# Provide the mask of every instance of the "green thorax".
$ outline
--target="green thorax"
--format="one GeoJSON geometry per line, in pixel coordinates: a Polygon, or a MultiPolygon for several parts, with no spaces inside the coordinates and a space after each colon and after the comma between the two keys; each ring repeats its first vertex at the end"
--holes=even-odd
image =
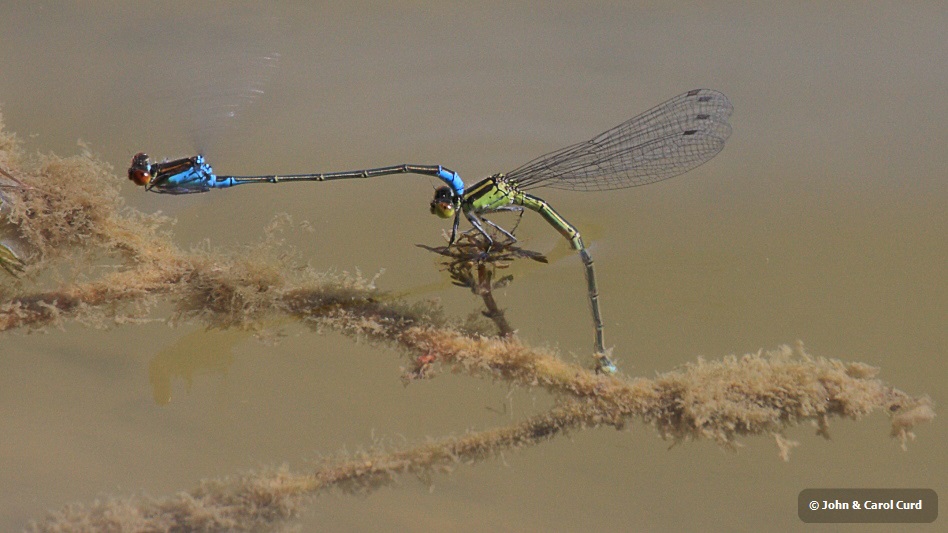
{"type": "Polygon", "coordinates": [[[511,205],[524,205],[526,196],[523,192],[516,188],[514,183],[507,181],[504,174],[495,174],[473,185],[465,193],[461,205],[464,212],[472,212],[476,214],[488,212],[511,205]]]}
{"type": "Polygon", "coordinates": [[[515,183],[507,180],[504,174],[495,174],[475,184],[469,188],[462,199],[461,206],[464,212],[479,215],[503,208],[512,205],[520,206],[538,213],[555,229],[567,239],[575,250],[583,250],[584,246],[578,230],[560,215],[544,200],[526,193],[518,189],[515,183]]]}

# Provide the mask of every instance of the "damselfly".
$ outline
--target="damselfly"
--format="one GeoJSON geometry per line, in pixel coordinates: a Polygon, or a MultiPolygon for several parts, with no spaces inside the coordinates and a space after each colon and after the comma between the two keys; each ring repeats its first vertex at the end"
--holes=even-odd
{"type": "Polygon", "coordinates": [[[540,198],[524,191],[542,187],[586,191],[605,191],[645,185],[680,175],[708,161],[721,151],[731,132],[729,121],[733,108],[726,96],[714,90],[696,89],[673,98],[587,141],[569,146],[537,158],[510,172],[493,174],[467,189],[457,173],[438,165],[399,165],[362,170],[311,174],[247,176],[216,176],[201,155],[164,163],[150,163],[147,155],[140,153],[133,158],[128,174],[130,179],[152,191],[175,194],[201,192],[248,183],[273,183],[297,181],[324,181],[408,173],[436,176],[447,184],[437,189],[430,205],[431,214],[454,219],[449,246],[455,242],[461,213],[490,243],[494,242],[483,225],[489,224],[513,241],[513,234],[483,217],[487,213],[528,209],[538,213],[570,242],[571,247],[579,253],[584,264],[594,327],[598,370],[615,373],[615,366],[606,353],[598,289],[592,259],[577,229],[540,198]]]}

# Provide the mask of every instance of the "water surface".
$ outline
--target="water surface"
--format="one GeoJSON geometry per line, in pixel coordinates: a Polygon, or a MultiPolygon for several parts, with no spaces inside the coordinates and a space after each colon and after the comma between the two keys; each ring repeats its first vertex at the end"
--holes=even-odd
{"type": "MultiPolygon", "coordinates": [[[[162,68],[179,68],[201,80],[204,51],[261,42],[281,53],[262,96],[240,110],[239,124],[214,140],[214,162],[222,173],[329,171],[401,163],[444,164],[471,181],[591,136],[690,88],[711,87],[725,92],[734,104],[733,135],[719,157],[689,174],[660,184],[608,194],[538,192],[582,231],[596,258],[608,342],[627,375],[652,375],[701,356],[716,358],[803,340],[814,355],[862,361],[882,368],[881,378],[906,391],[943,403],[948,302],[948,201],[946,11],[934,4],[838,6],[560,2],[555,7],[391,2],[312,8],[291,4],[188,7],[173,2],[142,5],[35,2],[0,8],[0,103],[6,127],[22,136],[28,149],[70,155],[79,138],[121,175],[132,154],[143,149],[161,158],[189,155],[195,147],[174,99],[154,99],[162,68]]],[[[4,334],[0,352],[0,530],[16,529],[51,508],[117,494],[169,495],[211,478],[284,463],[300,470],[316,457],[371,445],[377,437],[403,444],[505,424],[550,405],[546,396],[452,374],[403,387],[400,353],[289,324],[280,344],[262,344],[246,334],[150,324],[100,331],[70,324],[44,335],[4,334]],[[168,360],[180,366],[157,390],[148,371],[168,360]]],[[[815,487],[924,487],[945,494],[945,429],[936,421],[917,430],[921,439],[902,452],[881,413],[859,423],[837,423],[828,442],[805,426],[789,433],[802,444],[785,464],[768,438],[749,439],[736,455],[703,441],[670,448],[648,428],[632,423],[632,432],[587,431],[434,479],[434,489],[411,480],[363,498],[329,495],[315,499],[303,529],[362,530],[383,523],[396,530],[803,530],[795,509],[798,491],[815,487]]],[[[148,194],[125,182],[122,193],[135,209],[173,212],[178,243],[228,246],[260,239],[273,214],[283,212],[316,228],[290,237],[316,268],[383,273],[378,285],[416,298],[439,298],[452,316],[479,310],[476,297],[449,284],[433,256],[413,244],[439,245],[447,224],[427,214],[433,180],[401,176],[362,182],[242,188],[184,199],[148,194]]],[[[540,218],[528,212],[517,233],[525,245],[556,257],[549,266],[517,265],[514,284],[497,295],[523,340],[584,360],[593,344],[580,262],[540,218]]]]}

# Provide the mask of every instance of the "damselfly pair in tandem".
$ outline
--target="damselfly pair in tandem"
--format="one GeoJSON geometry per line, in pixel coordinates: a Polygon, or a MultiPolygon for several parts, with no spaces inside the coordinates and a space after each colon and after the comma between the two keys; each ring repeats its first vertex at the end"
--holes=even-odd
{"type": "Polygon", "coordinates": [[[724,94],[710,89],[696,89],[680,95],[588,140],[541,156],[510,172],[494,174],[467,188],[457,173],[442,166],[405,164],[353,171],[285,175],[217,176],[201,155],[162,163],[151,163],[145,153],[136,154],[128,171],[129,179],[153,192],[175,194],[194,193],[252,183],[274,183],[304,181],[326,181],[409,173],[440,178],[446,184],[437,189],[430,205],[431,214],[454,219],[449,246],[455,242],[462,213],[489,245],[494,242],[484,226],[489,225],[512,241],[516,240],[512,233],[487,219],[483,215],[500,211],[535,211],[568,240],[583,261],[595,332],[596,370],[612,374],[617,370],[604,345],[603,323],[593,262],[578,230],[542,199],[525,191],[542,187],[583,191],[606,191],[649,184],[682,174],[708,161],[721,151],[731,132],[728,120],[734,108],[724,94]]]}

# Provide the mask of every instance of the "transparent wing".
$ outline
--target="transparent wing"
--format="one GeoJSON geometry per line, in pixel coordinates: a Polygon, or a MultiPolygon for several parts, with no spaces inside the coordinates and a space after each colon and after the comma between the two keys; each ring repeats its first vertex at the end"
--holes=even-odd
{"type": "Polygon", "coordinates": [[[522,189],[542,187],[584,191],[599,191],[627,188],[655,182],[682,174],[708,161],[721,151],[732,130],[728,119],[734,109],[726,96],[720,92],[708,89],[696,89],[678,96],[591,139],[542,156],[506,174],[507,179],[522,189]]]}
{"type": "MultiPolygon", "coordinates": [[[[141,85],[143,112],[159,124],[167,120],[188,137],[198,153],[220,157],[220,151],[230,144],[247,117],[248,107],[261,98],[272,77],[279,71],[280,55],[277,50],[285,30],[283,21],[265,13],[229,14],[209,22],[187,10],[173,10],[155,17],[153,26],[161,29],[161,38],[152,39],[148,47],[135,50],[139,65],[148,71],[147,82],[141,85]]],[[[143,128],[143,133],[148,133],[150,128],[143,128]]]]}

